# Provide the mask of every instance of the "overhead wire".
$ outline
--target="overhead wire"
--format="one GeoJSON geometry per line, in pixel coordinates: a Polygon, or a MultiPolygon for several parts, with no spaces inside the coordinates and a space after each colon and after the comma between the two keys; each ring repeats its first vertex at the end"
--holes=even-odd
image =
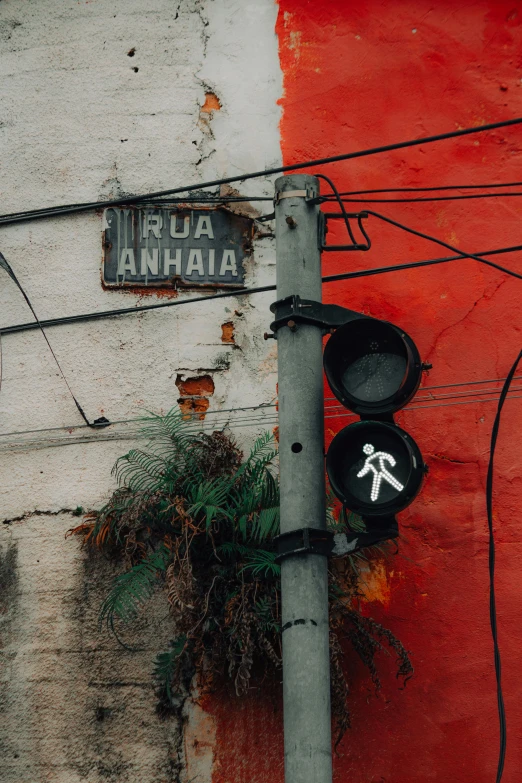
{"type": "MultiPolygon", "coordinates": [[[[477,390],[435,395],[430,394],[423,396],[415,396],[415,402],[429,402],[441,400],[460,399],[467,397],[472,397],[477,398],[478,395],[487,396],[494,395],[498,396],[499,390],[498,388],[477,390]]],[[[326,406],[326,409],[330,410],[345,407],[340,403],[326,406]]],[[[518,387],[512,390],[515,391],[522,391],[522,387],[518,387]]]]}
{"type": "MultiPolygon", "coordinates": [[[[263,403],[256,406],[245,406],[230,408],[203,411],[182,414],[184,418],[192,418],[197,419],[203,415],[204,417],[229,413],[264,410],[277,407],[277,403],[263,403]]],[[[63,425],[59,427],[25,430],[12,432],[0,433],[0,437],[7,437],[17,435],[75,429],[86,429],[88,425],[76,425],[63,425]]],[[[150,417],[144,416],[127,419],[118,419],[110,422],[111,425],[145,422],[150,421],[150,417]]]]}
{"type": "Polygon", "coordinates": [[[522,186],[522,181],[515,182],[480,184],[451,185],[422,187],[421,186],[397,187],[361,190],[341,191],[340,196],[348,196],[400,192],[422,192],[437,191],[458,190],[481,189],[491,189],[509,187],[518,187],[522,186]]]}
{"type": "Polygon", "coordinates": [[[355,159],[420,145],[427,144],[508,127],[522,123],[522,118],[514,118],[509,120],[433,135],[327,157],[237,175],[154,192],[147,194],[139,194],[113,199],[70,205],[63,205],[35,210],[9,215],[0,215],[0,226],[63,215],[72,214],[128,204],[183,193],[264,177],[355,159]]]}
{"type": "MultiPolygon", "coordinates": [[[[451,245],[430,235],[411,228],[401,223],[372,210],[365,209],[366,215],[371,215],[407,232],[435,243],[450,250],[458,255],[457,257],[473,259],[519,279],[522,279],[522,275],[485,259],[477,254],[466,253],[451,245]]],[[[318,176],[327,181],[334,194],[333,198],[338,204],[341,211],[341,215],[344,219],[352,244],[357,245],[350,227],[348,215],[344,207],[343,199],[333,181],[324,175],[319,174],[318,176]]],[[[339,275],[336,279],[343,279],[339,275]]],[[[367,237],[366,231],[364,234],[367,237]]]]}
{"type": "MultiPolygon", "coordinates": [[[[193,203],[202,204],[225,204],[229,202],[234,203],[259,202],[273,202],[273,196],[222,196],[209,194],[205,194],[200,197],[186,197],[159,199],[153,199],[160,205],[193,203]]],[[[28,216],[37,217],[43,213],[47,214],[51,210],[62,209],[58,207],[53,208],[44,208],[27,211],[20,211],[2,215],[0,225],[7,219],[28,216]]],[[[142,205],[151,207],[154,205],[149,204],[149,197],[142,196],[133,201],[133,206],[138,206],[142,205]]],[[[72,207],[81,207],[85,204],[77,204],[68,206],[72,207]]]]}
{"type": "MultiPolygon", "coordinates": [[[[0,443],[0,451],[19,450],[29,450],[61,446],[122,440],[130,440],[142,437],[141,431],[139,429],[128,432],[110,434],[106,430],[79,438],[69,438],[37,439],[0,443]]],[[[229,417],[224,421],[194,421],[193,423],[204,429],[212,428],[217,429],[223,429],[230,426],[244,428],[277,425],[279,419],[275,413],[269,416],[256,418],[246,417],[231,421],[229,417]]],[[[420,409],[431,409],[474,404],[475,405],[488,402],[495,402],[495,399],[477,399],[456,402],[438,403],[431,405],[410,405],[402,410],[406,413],[420,409]]],[[[335,419],[358,418],[356,414],[349,412],[344,413],[328,414],[324,416],[325,420],[335,419]]],[[[522,399],[522,395],[508,394],[506,400],[522,399]]],[[[75,426],[71,429],[80,429],[75,426]]]]}
{"type": "MultiPolygon", "coordinates": [[[[522,196],[522,192],[500,192],[496,193],[466,194],[451,196],[440,196],[408,198],[392,198],[382,199],[376,198],[349,198],[341,197],[343,204],[366,203],[411,203],[434,202],[490,198],[513,197],[522,196]]],[[[334,199],[327,197],[323,197],[321,202],[332,202],[334,199]]]]}
{"type": "MultiPolygon", "coordinates": [[[[412,404],[402,409],[402,412],[409,412],[421,409],[431,409],[464,405],[476,404],[492,402],[496,402],[496,398],[483,399],[477,398],[477,399],[452,402],[437,403],[430,405],[420,405],[412,404]]],[[[356,414],[338,412],[340,413],[329,414],[325,415],[325,419],[332,419],[356,417],[356,414]]],[[[522,399],[522,395],[515,395],[507,397],[509,399],[522,399]]]]}
{"type": "Polygon", "coordinates": [[[505,709],[502,689],[501,674],[501,657],[498,639],[495,586],[495,544],[493,518],[493,493],[494,459],[500,424],[502,410],[518,366],[522,357],[522,351],[520,351],[505,381],[499,398],[497,410],[492,430],[486,486],[486,502],[489,538],[489,555],[490,599],[490,622],[494,651],[494,657],[497,693],[497,703],[500,727],[499,748],[496,783],[500,783],[504,767],[507,743],[507,733],[505,709]]]}
{"type": "MultiPolygon", "coordinates": [[[[74,394],[48,338],[42,325],[25,291],[10,265],[0,251],[0,266],[5,270],[21,292],[23,297],[31,311],[35,319],[37,327],[41,332],[47,345],[58,368],[60,374],[82,418],[88,426],[93,426],[89,421],[82,407],[74,394]]],[[[2,368],[0,360],[0,373],[2,368]]]]}
{"type": "MultiPolygon", "coordinates": [[[[459,251],[459,255],[426,260],[379,267],[363,270],[358,270],[330,275],[322,278],[323,283],[335,282],[341,280],[354,279],[371,276],[401,271],[408,269],[427,267],[459,260],[468,257],[468,255],[459,251]]],[[[515,252],[522,250],[522,245],[511,246],[473,254],[469,256],[471,258],[478,256],[487,256],[515,252]]]]}
{"type": "MultiPolygon", "coordinates": [[[[278,423],[277,403],[268,403],[255,406],[243,406],[233,408],[182,414],[188,423],[202,428],[211,427],[217,428],[231,425],[254,426],[265,424],[278,423]],[[247,416],[232,416],[230,414],[252,412],[247,416]],[[266,411],[266,416],[261,414],[266,411]]],[[[57,427],[15,431],[0,433],[0,439],[14,438],[26,435],[42,435],[49,432],[52,436],[44,441],[51,442],[57,439],[61,442],[72,443],[81,442],[76,438],[71,437],[59,439],[54,437],[58,432],[68,432],[72,434],[88,429],[86,425],[73,424],[57,427]]],[[[414,402],[403,409],[404,413],[421,408],[435,408],[466,404],[476,404],[496,401],[492,399],[483,399],[479,397],[475,399],[450,403],[438,403],[442,399],[452,399],[443,397],[434,397],[430,400],[415,398],[420,402],[433,402],[428,405],[419,405],[414,402]]],[[[357,418],[356,414],[348,411],[341,404],[332,406],[325,405],[325,419],[352,418],[357,418]],[[329,413],[336,410],[340,412],[329,413]]],[[[111,421],[109,426],[126,425],[145,425],[149,419],[145,416],[111,421]]],[[[0,440],[0,446],[24,445],[42,442],[41,438],[33,438],[13,443],[0,440]]],[[[89,438],[88,442],[97,442],[101,440],[112,439],[105,430],[98,435],[93,432],[89,438]]],[[[511,392],[522,391],[522,388],[510,389],[508,399],[522,399],[522,395],[516,395],[511,392]]],[[[138,437],[142,429],[139,428],[132,430],[130,437],[138,437]]],[[[124,433],[126,439],[128,433],[124,433]]]]}
{"type": "Polygon", "coordinates": [[[320,173],[316,173],[315,176],[327,182],[332,191],[334,195],[334,198],[338,203],[342,213],[347,231],[353,244],[356,245],[357,243],[352,230],[349,219],[342,200],[335,184],[332,179],[325,175],[320,173]]]}
{"type": "MultiPolygon", "coordinates": [[[[498,378],[494,379],[474,380],[472,381],[460,382],[427,386],[422,386],[418,389],[420,393],[431,390],[436,389],[459,387],[485,384],[492,383],[499,383],[504,382],[507,378],[498,378]]],[[[326,397],[324,401],[335,401],[337,397],[326,397]]],[[[522,380],[522,376],[518,376],[512,380],[522,380]]]]}
{"type": "MultiPolygon", "coordinates": [[[[250,411],[254,412],[277,408],[277,402],[270,402],[252,406],[241,406],[230,408],[219,409],[202,412],[184,413],[184,417],[197,419],[203,414],[206,420],[209,416],[222,415],[226,413],[233,413],[250,411]]],[[[30,434],[87,429],[88,425],[71,424],[57,427],[51,427],[5,432],[0,432],[0,438],[30,434]]],[[[503,383],[507,378],[496,378],[452,383],[420,387],[419,393],[431,390],[478,385],[493,383],[503,383]]],[[[127,419],[119,419],[111,420],[110,425],[131,424],[145,423],[148,419],[146,415],[127,419]]],[[[337,397],[324,397],[325,403],[330,401],[337,402],[337,397]]],[[[325,410],[343,406],[339,405],[330,406],[326,405],[325,410]]],[[[522,376],[516,376],[511,380],[522,381],[522,376]]],[[[482,394],[479,389],[475,394],[482,394]]],[[[440,397],[433,397],[434,402],[440,397]]],[[[409,406],[404,410],[408,410],[409,406]]]]}
{"type": "Polygon", "coordinates": [[[379,213],[371,210],[366,210],[368,214],[403,230],[411,234],[435,243],[450,250],[458,255],[459,257],[473,259],[481,263],[489,266],[518,279],[522,279],[522,274],[518,273],[513,270],[503,267],[476,254],[463,252],[454,246],[444,241],[425,233],[414,229],[379,213]]]}
{"type": "MultiPolygon", "coordinates": [[[[146,305],[108,310],[43,320],[40,322],[44,328],[118,316],[135,314],[146,311],[193,304],[205,301],[276,291],[276,284],[249,288],[237,289],[208,295],[192,297],[180,300],[169,300],[146,305]]],[[[472,258],[509,253],[522,250],[522,245],[505,247],[469,254],[459,251],[457,255],[439,258],[356,271],[323,276],[322,283],[332,283],[341,280],[370,276],[446,263],[464,258],[472,258]]],[[[4,335],[38,329],[38,323],[30,322],[0,328],[0,335],[4,335]]],[[[495,265],[500,270],[518,277],[518,275],[502,267],[495,265]]]]}

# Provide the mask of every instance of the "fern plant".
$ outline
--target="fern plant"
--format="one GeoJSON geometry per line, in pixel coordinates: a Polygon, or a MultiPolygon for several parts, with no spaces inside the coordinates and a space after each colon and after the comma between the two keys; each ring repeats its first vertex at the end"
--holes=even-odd
{"type": "MultiPolygon", "coordinates": [[[[221,432],[196,434],[178,412],[172,411],[165,416],[152,415],[144,422],[147,449],[133,449],[118,460],[113,470],[119,484],[106,506],[85,516],[83,523],[69,532],[81,535],[86,545],[123,558],[128,568],[115,581],[101,608],[99,621],[117,636],[117,624],[131,622],[158,588],[164,591],[172,620],[172,639],[168,649],[157,654],[153,675],[162,714],[177,708],[180,696],[186,695],[196,674],[200,688],[215,687],[232,677],[238,696],[248,691],[252,677],[265,676],[281,667],[280,590],[274,540],[279,530],[279,493],[276,469],[277,450],[273,436],[267,433],[256,440],[246,460],[233,439],[221,432]]],[[[340,738],[349,725],[348,684],[342,665],[344,650],[340,639],[347,639],[368,668],[376,688],[380,686],[374,655],[386,645],[397,653],[398,674],[408,679],[413,669],[403,645],[386,629],[355,611],[354,600],[358,593],[356,557],[350,556],[333,561],[330,571],[330,640],[332,671],[332,704],[340,738]]],[[[346,526],[345,512],[335,513],[333,498],[328,496],[328,525],[337,532],[346,526]]]]}

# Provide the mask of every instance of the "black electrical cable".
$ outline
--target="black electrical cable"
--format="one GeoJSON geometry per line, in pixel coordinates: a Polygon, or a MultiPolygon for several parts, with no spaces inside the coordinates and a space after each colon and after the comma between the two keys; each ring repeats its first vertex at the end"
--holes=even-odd
{"type": "Polygon", "coordinates": [[[498,641],[495,589],[495,545],[493,523],[493,482],[494,458],[500,423],[502,409],[511,383],[522,356],[522,351],[520,351],[506,379],[501,392],[492,431],[486,487],[486,499],[489,536],[489,564],[490,586],[490,620],[494,649],[494,657],[497,688],[497,699],[500,729],[499,757],[497,771],[496,783],[500,783],[503,772],[506,752],[507,738],[505,710],[501,682],[501,659],[498,641]]]}
{"type": "Polygon", "coordinates": [[[342,213],[346,227],[352,243],[356,245],[357,243],[351,228],[350,222],[342,200],[340,195],[335,184],[330,178],[323,174],[318,174],[318,172],[315,176],[327,182],[331,189],[334,195],[334,200],[338,203],[342,213]]]}
{"type": "MultiPolygon", "coordinates": [[[[83,321],[94,320],[115,316],[125,315],[164,308],[184,305],[223,298],[259,293],[276,290],[276,284],[266,286],[222,292],[215,294],[204,296],[199,296],[180,300],[176,300],[156,303],[148,305],[142,305],[132,308],[122,308],[106,311],[94,312],[80,315],[70,316],[42,321],[41,324],[45,327],[74,323],[83,321]]],[[[26,323],[0,329],[0,334],[6,334],[34,329],[39,327],[33,323],[26,323]]]]}
{"type": "MultiPolygon", "coordinates": [[[[522,192],[498,192],[496,193],[474,194],[468,194],[452,196],[427,197],[409,198],[402,198],[396,199],[392,198],[386,199],[352,198],[345,198],[341,196],[342,202],[346,204],[361,203],[365,204],[370,203],[411,203],[434,202],[462,200],[522,196],[522,192]]],[[[322,202],[335,201],[333,198],[326,197],[321,199],[322,202]]]]}
{"type": "Polygon", "coordinates": [[[480,185],[475,185],[471,184],[421,187],[417,186],[405,187],[386,188],[363,190],[344,191],[340,192],[340,196],[346,196],[365,195],[383,193],[408,192],[419,192],[457,190],[480,189],[490,189],[508,187],[517,187],[522,186],[522,182],[507,182],[505,183],[492,183],[480,185]]]}
{"type": "MultiPolygon", "coordinates": [[[[430,266],[462,259],[469,256],[460,254],[452,256],[440,258],[383,267],[378,267],[366,270],[357,270],[352,272],[342,273],[327,276],[322,278],[323,282],[334,282],[340,280],[351,279],[376,275],[399,271],[407,269],[430,266]]],[[[476,254],[468,257],[494,255],[518,251],[522,250],[522,245],[517,245],[476,254]]]]}
{"type": "Polygon", "coordinates": [[[518,279],[522,279],[522,275],[516,272],[489,261],[477,254],[466,253],[461,251],[457,248],[443,241],[425,233],[416,230],[372,210],[365,210],[368,214],[373,216],[405,231],[419,237],[433,242],[452,251],[462,258],[468,258],[473,259],[481,263],[492,267],[502,272],[518,279]]]}
{"type": "MultiPolygon", "coordinates": [[[[208,204],[225,204],[230,202],[235,203],[258,202],[273,202],[273,196],[216,196],[205,194],[203,197],[183,197],[175,198],[153,199],[158,205],[183,204],[187,203],[208,204]]],[[[1,220],[27,216],[36,218],[42,214],[48,215],[52,210],[59,210],[62,208],[59,207],[55,208],[46,208],[27,211],[21,211],[2,215],[1,220]]],[[[132,204],[136,206],[144,205],[149,206],[150,197],[142,196],[132,204]]],[[[74,207],[81,207],[85,204],[68,205],[74,207]]]]}
{"type": "MultiPolygon", "coordinates": [[[[110,317],[134,314],[145,311],[185,305],[217,299],[275,291],[277,285],[269,285],[259,287],[239,289],[215,294],[138,306],[134,307],[109,310],[45,320],[40,322],[44,328],[110,317]]],[[[382,274],[420,267],[424,267],[453,261],[469,257],[494,255],[518,251],[522,250],[522,245],[517,245],[485,251],[471,255],[461,252],[454,256],[396,265],[323,276],[322,283],[330,283],[343,280],[382,274]]],[[[0,328],[0,335],[22,332],[39,328],[37,323],[31,322],[0,328]]],[[[510,274],[515,274],[502,267],[496,267],[510,274]]]]}
{"type": "Polygon", "coordinates": [[[74,394],[63,371],[56,355],[48,339],[42,324],[37,315],[26,293],[9,264],[1,252],[0,255],[0,265],[8,274],[17,286],[22,294],[36,321],[36,328],[39,328],[53,357],[64,382],[82,418],[89,427],[93,426],[89,421],[74,394]]]}
{"type": "Polygon", "coordinates": [[[244,174],[146,194],[141,194],[104,201],[92,202],[79,205],[65,205],[31,212],[23,214],[18,212],[14,217],[0,216],[0,225],[7,225],[26,221],[82,212],[114,206],[119,206],[181,193],[243,181],[250,179],[269,176],[368,156],[424,144],[436,142],[476,133],[481,133],[522,123],[522,117],[471,128],[466,128],[441,134],[404,141],[391,144],[323,158],[244,174]]]}

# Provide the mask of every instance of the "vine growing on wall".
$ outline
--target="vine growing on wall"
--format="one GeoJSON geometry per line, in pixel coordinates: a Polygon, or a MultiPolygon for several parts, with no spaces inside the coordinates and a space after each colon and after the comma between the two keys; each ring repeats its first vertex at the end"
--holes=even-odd
{"type": "MultiPolygon", "coordinates": [[[[276,467],[277,447],[270,433],[257,439],[246,459],[232,437],[222,432],[198,433],[174,410],[164,416],[150,415],[142,433],[149,439],[146,449],[133,449],[119,459],[113,469],[119,485],[104,508],[87,514],[83,523],[69,532],[81,535],[86,546],[124,561],[125,570],[116,578],[100,609],[100,622],[117,636],[118,623],[130,623],[157,590],[162,590],[170,609],[171,641],[167,649],[157,653],[153,673],[160,714],[168,714],[189,694],[195,677],[199,691],[216,688],[231,679],[238,697],[244,696],[255,681],[277,672],[281,668],[280,573],[273,541],[279,530],[279,493],[276,467]]],[[[344,644],[348,640],[368,670],[376,689],[380,687],[375,655],[386,647],[396,654],[397,675],[407,680],[414,671],[403,644],[385,627],[356,611],[356,599],[359,595],[357,561],[352,555],[331,559],[329,574],[330,634],[332,709],[339,740],[350,725],[347,676],[343,668],[344,644]]],[[[330,501],[328,514],[329,526],[339,532],[348,523],[342,512],[337,519],[330,501]]]]}

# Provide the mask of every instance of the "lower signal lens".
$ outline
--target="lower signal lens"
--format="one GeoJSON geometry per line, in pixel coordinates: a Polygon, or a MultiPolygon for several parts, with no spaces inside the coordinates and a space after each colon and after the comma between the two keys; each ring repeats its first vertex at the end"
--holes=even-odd
{"type": "Polygon", "coordinates": [[[424,473],[423,459],[417,444],[408,434],[396,425],[374,421],[362,421],[348,426],[336,435],[328,451],[326,464],[330,483],[334,492],[347,508],[363,516],[384,516],[396,513],[410,504],[420,489],[424,473]]]}

